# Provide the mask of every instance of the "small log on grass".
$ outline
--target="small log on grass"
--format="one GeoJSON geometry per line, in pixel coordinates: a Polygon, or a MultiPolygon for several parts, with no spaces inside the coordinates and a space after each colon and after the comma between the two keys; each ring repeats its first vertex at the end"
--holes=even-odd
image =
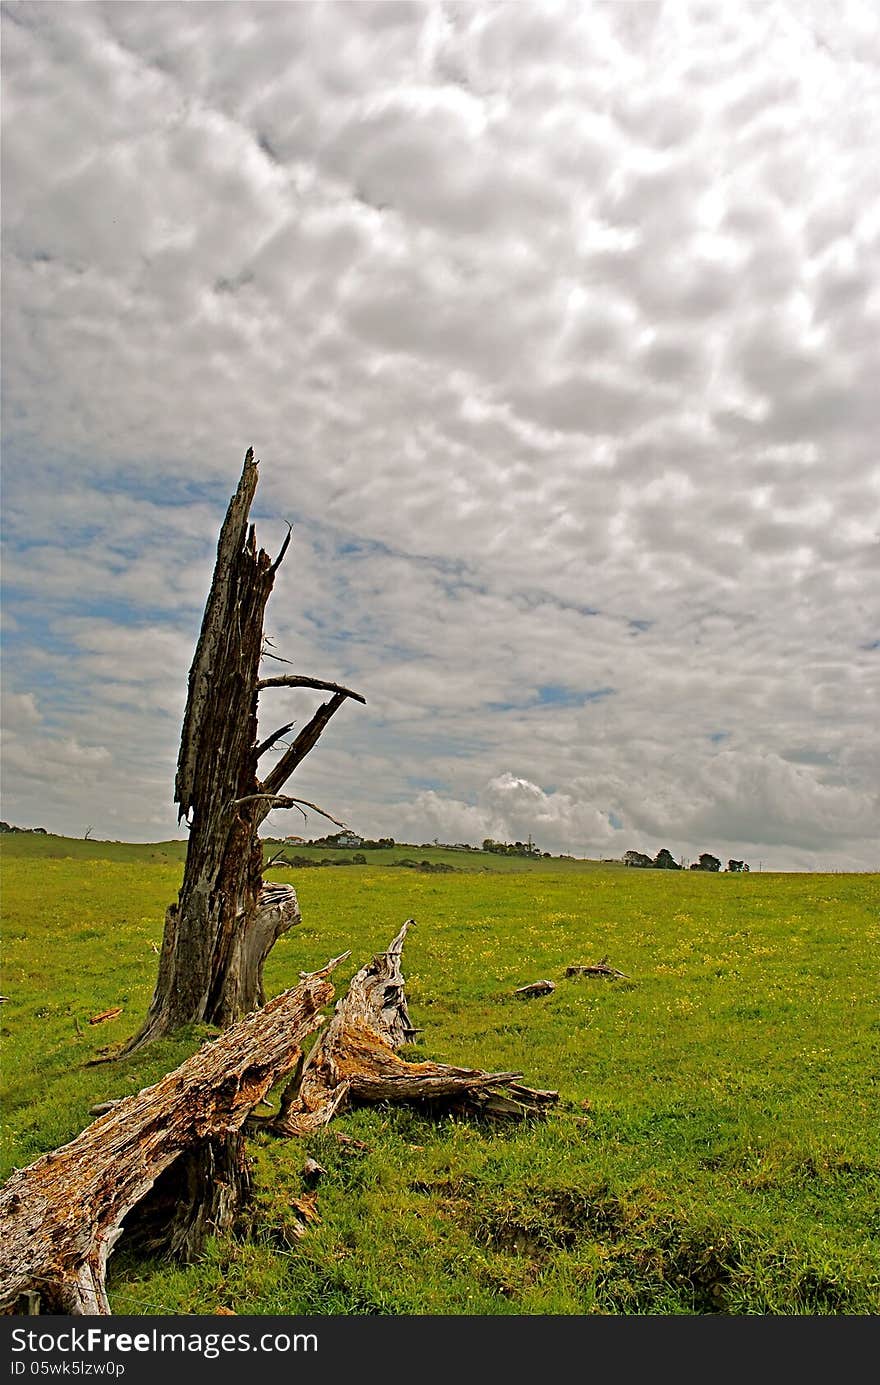
{"type": "Polygon", "coordinates": [[[542,1113],[559,1098],[557,1092],[533,1090],[520,1084],[517,1072],[488,1072],[429,1062],[406,1062],[397,1051],[416,1035],[408,1012],[401,963],[402,946],[412,922],[406,921],[386,952],[378,955],[352,978],[348,994],[336,1004],[335,1015],[283,1096],[278,1114],[268,1127],[282,1135],[304,1135],[327,1124],[345,1103],[411,1102],[471,1114],[505,1118],[520,1118],[542,1113]]]}
{"type": "Polygon", "coordinates": [[[118,1006],[106,1010],[90,1018],[88,1022],[92,1026],[117,1018],[123,1011],[123,1006],[118,1006]]]}
{"type": "Polygon", "coordinates": [[[227,1145],[272,1086],[289,1074],[301,1053],[301,1041],[321,1024],[320,1008],[334,996],[329,976],[340,957],[233,1026],[151,1087],[116,1102],[73,1141],[15,1172],[0,1191],[0,1313],[27,1312],[37,1294],[43,1311],[65,1314],[109,1314],[105,1284],[106,1262],[130,1212],[149,1208],[147,1196],[158,1178],[162,1206],[184,1215],[171,1218],[176,1243],[191,1236],[195,1217],[203,1233],[216,1228],[209,1221],[235,1210],[248,1178],[243,1153],[237,1164],[238,1187],[229,1182],[227,1145]],[[215,1175],[212,1200],[204,1200],[204,1178],[218,1168],[225,1170],[221,1181],[215,1175]]]}
{"type": "Polygon", "coordinates": [[[568,966],[564,972],[567,977],[579,975],[598,976],[613,979],[629,979],[623,972],[610,965],[606,955],[599,962],[591,964],[573,964],[568,966]]]}
{"type": "Polygon", "coordinates": [[[528,998],[545,995],[553,992],[556,987],[556,983],[546,979],[542,979],[515,989],[514,994],[523,998],[528,998]]]}

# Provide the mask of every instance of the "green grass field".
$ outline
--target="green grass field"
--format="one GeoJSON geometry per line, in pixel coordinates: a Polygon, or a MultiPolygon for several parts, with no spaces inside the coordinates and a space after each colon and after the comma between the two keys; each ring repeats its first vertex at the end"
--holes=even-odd
{"type": "MultiPolygon", "coordinates": [[[[369,854],[367,866],[277,873],[297,886],[304,923],[279,941],[266,966],[267,991],[272,994],[349,947],[353,957],[336,975],[338,995],[352,972],[385,946],[407,916],[417,919],[403,953],[411,1014],[422,1030],[409,1055],[481,1067],[520,1070],[529,1085],[558,1088],[562,1102],[545,1122],[501,1129],[389,1107],[349,1111],[306,1142],[252,1138],[258,1193],[241,1235],[216,1240],[194,1267],[131,1259],[123,1242],[110,1264],[110,1302],[117,1313],[394,1314],[877,1314],[880,1310],[880,1124],[878,1106],[880,877],[867,875],[706,874],[631,870],[589,862],[513,860],[466,853],[434,854],[459,868],[455,874],[424,874],[386,864],[402,854],[428,860],[427,850],[369,854]],[[307,1153],[323,1164],[315,1222],[302,1238],[293,1206],[307,1153]],[[564,977],[565,966],[606,955],[628,981],[564,977]],[[544,976],[558,983],[552,995],[530,1000],[513,997],[513,988],[544,976]],[[352,1156],[333,1136],[340,1129],[368,1144],[367,1152],[352,1156]]],[[[3,839],[3,1077],[1,1177],[78,1133],[93,1102],[139,1089],[185,1058],[200,1041],[197,1029],[116,1063],[84,1066],[97,1050],[134,1032],[152,994],[164,909],[180,885],[183,843],[132,846],[17,835],[3,839]],[[119,1019],[91,1027],[89,1017],[121,1005],[119,1019]]]]}

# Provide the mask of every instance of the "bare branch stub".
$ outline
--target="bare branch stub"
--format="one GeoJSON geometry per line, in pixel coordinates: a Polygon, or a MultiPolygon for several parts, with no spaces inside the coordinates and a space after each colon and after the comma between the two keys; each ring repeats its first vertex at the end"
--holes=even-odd
{"type": "MultiPolygon", "coordinates": [[[[310,720],[302,729],[260,785],[261,792],[276,796],[298,765],[314,747],[326,726],[345,701],[350,698],[365,705],[365,700],[360,694],[336,684],[299,675],[282,675],[257,681],[257,690],[279,687],[300,687],[333,691],[333,697],[319,707],[310,720]]],[[[257,748],[260,754],[293,726],[291,722],[257,748]]],[[[259,814],[258,821],[262,820],[271,809],[269,805],[259,814]]],[[[322,815],[333,821],[338,820],[317,808],[322,815]]],[[[290,804],[277,803],[273,806],[293,806],[298,800],[290,804]]]]}
{"type": "Polygon", "coordinates": [[[327,702],[321,705],[307,724],[298,734],[294,740],[262,782],[261,789],[268,793],[278,793],[296,768],[315,746],[327,724],[346,699],[346,694],[340,692],[327,702]]]}
{"type": "Polygon", "coordinates": [[[254,756],[258,759],[295,727],[295,721],[292,721],[279,728],[263,741],[257,745],[254,756]]]}
{"type": "Polygon", "coordinates": [[[361,694],[336,683],[317,679],[303,675],[279,675],[277,676],[258,680],[256,687],[259,692],[267,688],[286,687],[299,687],[322,691],[330,691],[342,694],[366,706],[366,700],[361,694]]]}
{"type": "Polygon", "coordinates": [[[338,826],[346,830],[351,830],[347,824],[337,819],[314,803],[310,801],[285,795],[259,792],[234,801],[230,806],[232,808],[249,803],[263,800],[267,802],[264,816],[278,808],[285,809],[294,807],[300,809],[309,808],[338,826]]]}
{"type": "Polygon", "coordinates": [[[280,566],[288,549],[292,535],[292,525],[287,521],[288,531],[277,557],[271,567],[270,571],[274,574],[280,566]]]}

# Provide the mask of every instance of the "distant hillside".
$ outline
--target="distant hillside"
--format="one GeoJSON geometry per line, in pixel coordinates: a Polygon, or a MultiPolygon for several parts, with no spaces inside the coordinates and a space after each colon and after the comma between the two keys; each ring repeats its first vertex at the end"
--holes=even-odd
{"type": "MultiPolygon", "coordinates": [[[[35,831],[6,831],[0,838],[0,856],[7,859],[65,859],[166,864],[184,861],[187,843],[184,839],[149,843],[139,843],[73,838],[35,831]]],[[[593,860],[577,860],[570,857],[527,857],[490,854],[475,848],[469,851],[448,847],[398,842],[393,847],[374,848],[365,853],[366,863],[343,868],[358,869],[397,866],[406,861],[426,862],[432,866],[449,866],[457,871],[486,873],[587,871],[610,865],[593,860]]],[[[355,852],[330,852],[326,846],[289,845],[283,839],[263,838],[267,864],[275,854],[312,860],[317,864],[326,859],[342,855],[351,859],[355,852]]],[[[277,863],[267,869],[268,876],[280,879],[289,878],[296,872],[277,863]]]]}

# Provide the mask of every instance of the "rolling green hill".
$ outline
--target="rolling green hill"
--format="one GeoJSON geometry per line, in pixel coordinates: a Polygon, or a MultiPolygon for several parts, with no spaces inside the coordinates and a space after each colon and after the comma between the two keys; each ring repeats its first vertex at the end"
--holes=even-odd
{"type": "MultiPolygon", "coordinates": [[[[386,945],[407,916],[417,919],[403,955],[413,1022],[422,1028],[409,1056],[522,1072],[527,1084],[560,1090],[560,1107],[543,1123],[502,1130],[394,1106],[349,1111],[305,1142],[252,1138],[258,1188],[248,1229],[212,1243],[201,1263],[188,1267],[131,1259],[123,1242],[110,1264],[113,1311],[130,1313],[429,1314],[876,1314],[880,1309],[880,1139],[876,1092],[880,1030],[877,990],[880,878],[869,875],[737,875],[625,870],[609,864],[442,853],[457,871],[436,874],[393,866],[373,851],[364,866],[274,872],[297,886],[304,922],[278,942],[265,968],[270,995],[349,947],[353,955],[334,979],[343,995],[348,975],[386,945]],[[324,1165],[313,1221],[304,1236],[294,1208],[307,1153],[324,1165]],[[565,967],[607,955],[628,979],[565,978],[565,967]],[[540,977],[557,982],[553,994],[526,1002],[514,988],[540,977]],[[368,1146],[354,1155],[334,1137],[339,1129],[368,1146]]],[[[131,1035],[146,1010],[154,982],[164,909],[177,893],[185,842],[132,846],[16,834],[3,837],[3,1116],[0,1176],[74,1136],[88,1121],[91,1103],[138,1089],[181,1061],[203,1037],[196,1029],[121,1061],[86,1067],[99,1048],[131,1035]],[[88,1019],[118,1005],[119,1018],[93,1026],[88,1019]]],[[[437,860],[428,850],[396,848],[386,854],[437,860]]]]}

